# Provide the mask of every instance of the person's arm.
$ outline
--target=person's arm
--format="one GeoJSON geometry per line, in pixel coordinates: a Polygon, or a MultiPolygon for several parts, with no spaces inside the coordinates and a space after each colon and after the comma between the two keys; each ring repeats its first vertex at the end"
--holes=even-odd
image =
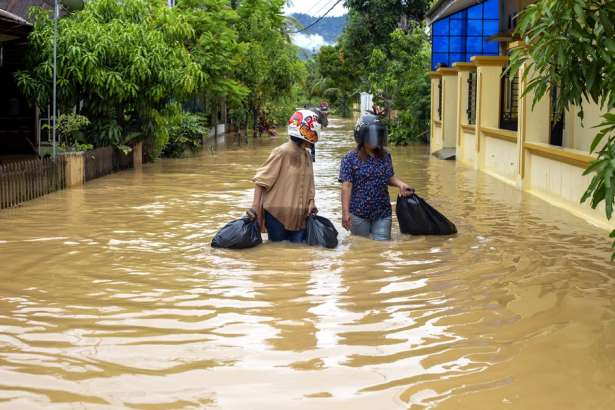
{"type": "Polygon", "coordinates": [[[406,197],[414,194],[415,190],[409,186],[403,181],[395,175],[391,153],[387,153],[386,161],[387,161],[389,168],[389,173],[390,177],[388,181],[389,186],[399,187],[399,196],[406,197]]]}
{"type": "Polygon", "coordinates": [[[263,197],[265,192],[269,191],[276,182],[279,176],[282,165],[282,155],[278,149],[274,149],[266,161],[257,171],[253,179],[255,185],[253,200],[251,208],[247,211],[247,215],[251,218],[257,220],[262,229],[264,225],[263,216],[263,197]]]}
{"type": "Polygon", "coordinates": [[[341,199],[342,201],[342,224],[345,229],[350,230],[352,225],[352,220],[350,214],[350,202],[352,190],[352,182],[343,182],[342,185],[341,199]]]}
{"type": "Polygon", "coordinates": [[[390,187],[391,186],[398,187],[400,192],[400,196],[406,197],[411,195],[415,192],[414,188],[412,188],[399,178],[394,175],[389,179],[388,183],[390,187]]]}
{"type": "Polygon", "coordinates": [[[247,215],[252,219],[256,219],[260,226],[262,227],[264,222],[262,219],[263,212],[262,208],[263,200],[263,193],[265,192],[265,188],[259,185],[256,185],[254,191],[253,199],[252,203],[251,208],[247,210],[247,215]]]}
{"type": "Polygon", "coordinates": [[[309,201],[308,202],[308,216],[312,214],[314,214],[318,213],[318,210],[315,203],[315,184],[312,164],[311,161],[311,155],[308,164],[309,162],[311,176],[310,179],[308,194],[309,201]]]}

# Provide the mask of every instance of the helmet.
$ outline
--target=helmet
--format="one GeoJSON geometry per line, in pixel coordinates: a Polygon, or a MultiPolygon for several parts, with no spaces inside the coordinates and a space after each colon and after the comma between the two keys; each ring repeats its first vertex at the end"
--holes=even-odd
{"type": "Polygon", "coordinates": [[[354,137],[357,144],[367,144],[382,147],[387,146],[387,126],[382,122],[381,117],[370,112],[364,112],[358,120],[355,126],[354,133],[354,137]]]}
{"type": "Polygon", "coordinates": [[[288,132],[289,136],[298,138],[314,145],[319,139],[321,127],[318,114],[310,110],[299,110],[291,116],[288,122],[288,132]]]}

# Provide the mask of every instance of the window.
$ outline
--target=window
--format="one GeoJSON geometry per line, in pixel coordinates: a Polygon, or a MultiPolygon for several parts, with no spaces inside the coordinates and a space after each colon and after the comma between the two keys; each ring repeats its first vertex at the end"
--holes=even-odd
{"type": "Polygon", "coordinates": [[[519,79],[518,74],[511,78],[510,73],[506,72],[502,75],[501,84],[500,121],[500,128],[515,131],[518,129],[518,110],[519,88],[519,79]]]}
{"type": "Polygon", "coordinates": [[[488,41],[488,38],[498,33],[499,29],[499,0],[487,0],[481,3],[460,11],[433,23],[432,28],[432,69],[436,69],[440,66],[451,66],[456,62],[469,62],[471,57],[477,55],[499,55],[499,45],[497,41],[488,41]]]}
{"type": "Polygon", "coordinates": [[[476,110],[477,88],[477,72],[470,72],[469,77],[467,81],[468,85],[468,93],[467,108],[466,112],[467,116],[467,124],[476,124],[476,110]]]}
{"type": "Polygon", "coordinates": [[[558,105],[557,105],[559,93],[560,91],[558,87],[552,87],[550,91],[551,114],[550,123],[550,136],[549,143],[552,145],[563,146],[563,142],[564,120],[563,115],[559,115],[558,110],[558,105]]]}
{"type": "Polygon", "coordinates": [[[438,120],[442,121],[442,115],[443,85],[443,81],[441,77],[438,82],[438,107],[437,105],[438,120]]]}

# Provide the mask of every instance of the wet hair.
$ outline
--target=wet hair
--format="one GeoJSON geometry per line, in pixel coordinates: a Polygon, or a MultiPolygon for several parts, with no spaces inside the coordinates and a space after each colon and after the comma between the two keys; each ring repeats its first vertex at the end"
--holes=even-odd
{"type": "MultiPolygon", "coordinates": [[[[358,156],[361,161],[365,161],[368,159],[369,155],[363,143],[359,143],[358,145],[357,143],[356,151],[358,152],[358,156]]],[[[378,147],[373,150],[373,152],[375,157],[379,159],[381,159],[385,157],[388,151],[384,148],[378,147]]]]}

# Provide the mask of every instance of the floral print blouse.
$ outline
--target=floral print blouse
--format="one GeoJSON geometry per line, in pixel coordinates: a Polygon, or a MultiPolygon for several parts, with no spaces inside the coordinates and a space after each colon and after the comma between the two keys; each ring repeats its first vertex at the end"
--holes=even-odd
{"type": "Polygon", "coordinates": [[[339,182],[352,182],[352,190],[350,202],[350,212],[354,215],[367,220],[372,221],[392,216],[392,212],[388,187],[388,183],[394,172],[391,155],[387,151],[383,158],[379,158],[370,156],[364,161],[360,160],[359,153],[356,149],[347,153],[342,160],[340,168],[339,182]]]}

